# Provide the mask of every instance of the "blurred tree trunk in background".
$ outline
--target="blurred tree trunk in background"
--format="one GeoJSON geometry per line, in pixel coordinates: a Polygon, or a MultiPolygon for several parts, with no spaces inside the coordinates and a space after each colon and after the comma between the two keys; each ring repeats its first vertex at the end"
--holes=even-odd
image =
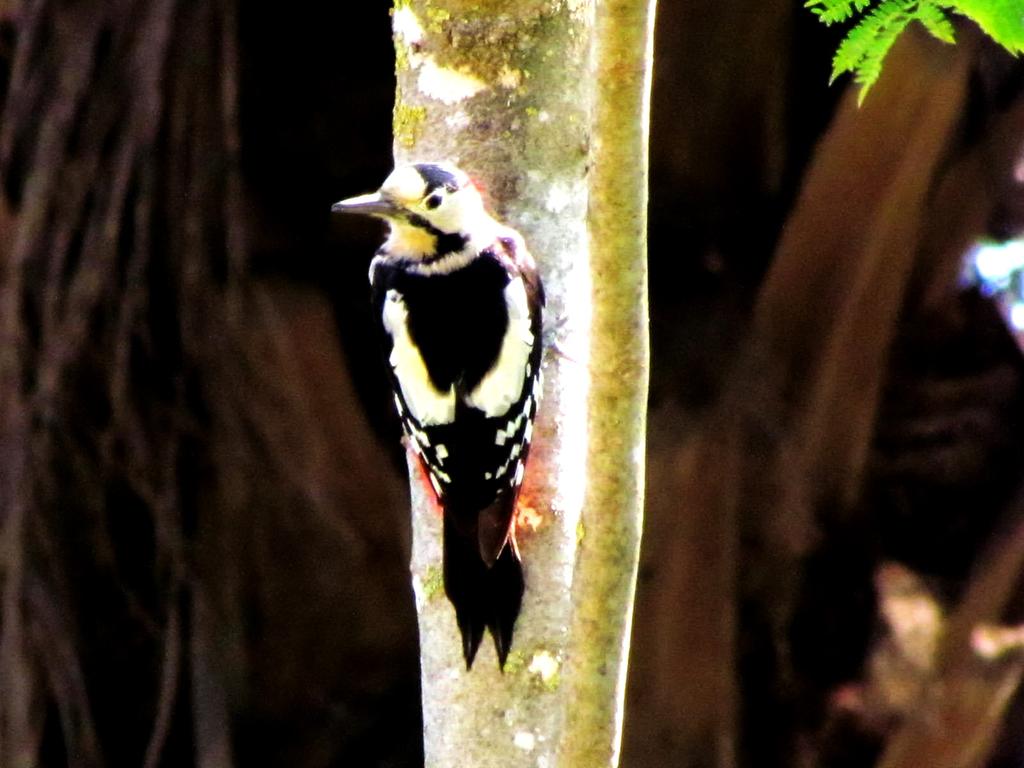
{"type": "MultiPolygon", "coordinates": [[[[0,765],[191,765],[211,768],[267,759],[287,765],[325,765],[376,726],[373,714],[399,685],[415,685],[414,631],[404,555],[409,545],[397,475],[376,449],[339,353],[332,309],[317,292],[255,277],[248,258],[252,247],[239,163],[239,65],[237,8],[232,1],[128,0],[113,2],[25,3],[14,16],[17,39],[0,127],[0,276],[0,503],[3,609],[0,643],[0,765]],[[331,696],[352,702],[340,734],[331,696]]],[[[397,722],[417,723],[414,709],[390,715],[397,722]]],[[[393,757],[410,742],[389,745],[393,757]]]]}
{"type": "MultiPolygon", "coordinates": [[[[936,327],[935,315],[959,314],[954,296],[965,252],[1014,196],[1013,170],[1021,150],[1021,101],[989,104],[973,135],[965,134],[968,69],[983,68],[991,51],[979,53],[973,36],[954,49],[912,35],[898,45],[878,89],[859,111],[849,93],[812,160],[757,299],[747,337],[718,402],[685,446],[666,453],[654,447],[648,526],[656,531],[644,557],[650,592],[641,587],[639,622],[647,610],[661,619],[651,634],[637,638],[631,714],[638,723],[625,756],[650,765],[871,765],[882,741],[911,709],[892,709],[870,687],[841,689],[859,678],[872,634],[874,602],[886,599],[884,582],[874,596],[873,571],[883,558],[933,555],[925,574],[956,583],[977,563],[987,537],[999,529],[1020,476],[1021,442],[1004,439],[1021,425],[1021,356],[1004,328],[996,353],[982,339],[959,352],[944,347],[945,366],[1003,366],[1013,382],[1007,396],[969,395],[975,385],[966,378],[939,383],[948,394],[922,414],[904,413],[889,420],[890,434],[903,430],[902,461],[914,435],[934,433],[937,438],[914,446],[927,484],[943,483],[942,467],[982,450],[991,472],[966,478],[959,507],[913,523],[918,545],[900,543],[893,531],[901,526],[877,497],[879,462],[873,437],[894,368],[888,364],[904,313],[936,327]],[[969,438],[958,424],[981,408],[996,431],[969,438]],[[937,554],[931,527],[948,530],[950,514],[966,528],[937,554]],[[837,704],[841,690],[856,691],[859,710],[846,712],[837,704]],[[696,660],[667,674],[682,647],[696,660]],[[681,611],[678,621],[662,620],[672,610],[681,611]]],[[[993,742],[1014,678],[984,665],[973,668],[974,711],[960,707],[958,735],[993,742]]],[[[1000,622],[1020,574],[1005,566],[987,579],[991,602],[963,607],[974,621],[1000,622]]],[[[891,674],[873,682],[890,688],[934,685],[927,671],[914,681],[891,674]]],[[[920,755],[939,733],[925,730],[909,755],[920,755]]],[[[968,653],[964,631],[946,654],[968,653]]],[[[1017,563],[1013,549],[993,556],[1017,563]]],[[[948,686],[937,669],[934,691],[948,686]]],[[[680,420],[669,403],[664,418],[680,420]]],[[[942,765],[959,764],[949,751],[942,765]]]]}

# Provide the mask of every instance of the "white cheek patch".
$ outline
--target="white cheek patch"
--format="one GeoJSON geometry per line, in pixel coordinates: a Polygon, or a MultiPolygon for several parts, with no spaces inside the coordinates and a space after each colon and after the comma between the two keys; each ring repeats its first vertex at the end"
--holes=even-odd
{"type": "Polygon", "coordinates": [[[412,417],[421,424],[427,426],[451,423],[454,419],[456,398],[454,386],[446,392],[439,391],[432,383],[422,356],[410,336],[407,324],[408,312],[405,304],[398,292],[391,288],[386,295],[383,311],[383,324],[392,339],[393,345],[389,360],[400,386],[403,398],[412,417]]]}
{"type": "Polygon", "coordinates": [[[469,236],[468,250],[475,254],[492,244],[499,235],[499,227],[493,218],[488,214],[476,189],[471,187],[466,187],[442,197],[441,205],[433,210],[425,210],[421,213],[435,226],[443,231],[464,233],[469,236]]]}
{"type": "Polygon", "coordinates": [[[504,292],[508,315],[508,326],[495,364],[472,391],[464,398],[467,404],[482,411],[491,419],[506,413],[520,398],[526,378],[525,373],[534,341],[525,286],[521,277],[511,280],[504,292]]]}

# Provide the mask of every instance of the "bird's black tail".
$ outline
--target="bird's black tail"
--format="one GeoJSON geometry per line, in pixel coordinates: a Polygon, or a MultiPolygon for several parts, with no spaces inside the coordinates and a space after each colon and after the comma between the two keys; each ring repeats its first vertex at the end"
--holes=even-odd
{"type": "Polygon", "coordinates": [[[499,664],[503,668],[511,646],[514,625],[520,610],[524,588],[523,571],[519,557],[512,542],[507,542],[490,568],[481,556],[477,535],[468,536],[461,532],[450,514],[446,514],[444,522],[444,581],[446,594],[454,607],[463,643],[463,652],[467,667],[471,668],[485,629],[489,629],[495,643],[499,664]]]}

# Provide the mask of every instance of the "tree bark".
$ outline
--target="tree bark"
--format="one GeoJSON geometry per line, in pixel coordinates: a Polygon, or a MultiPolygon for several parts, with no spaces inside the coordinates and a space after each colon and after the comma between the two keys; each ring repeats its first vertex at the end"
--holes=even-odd
{"type": "Polygon", "coordinates": [[[400,0],[394,13],[398,82],[395,115],[395,162],[451,160],[481,182],[498,217],[521,232],[540,266],[547,296],[543,397],[520,507],[519,538],[528,587],[505,674],[500,674],[490,650],[482,651],[471,672],[464,671],[454,614],[441,588],[441,527],[413,467],[413,579],[420,622],[426,765],[508,766],[526,759],[549,765],[614,765],[617,759],[628,632],[639,540],[647,369],[645,241],[647,102],[650,31],[648,2],[601,4],[596,19],[593,2],[400,0]],[[601,762],[573,762],[585,743],[602,755],[601,762]]]}

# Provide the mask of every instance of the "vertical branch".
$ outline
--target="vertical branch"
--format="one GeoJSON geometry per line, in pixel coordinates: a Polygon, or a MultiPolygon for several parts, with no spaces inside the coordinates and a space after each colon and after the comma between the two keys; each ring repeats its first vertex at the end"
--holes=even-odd
{"type": "Polygon", "coordinates": [[[570,693],[562,681],[572,606],[570,594],[585,481],[587,426],[586,400],[590,279],[587,260],[587,177],[592,78],[589,73],[593,0],[397,0],[394,15],[398,90],[394,112],[396,162],[451,160],[463,168],[481,185],[495,214],[522,233],[541,270],[546,291],[544,389],[520,506],[524,517],[517,533],[526,576],[526,592],[506,670],[500,674],[490,643],[486,641],[471,672],[465,671],[454,613],[441,588],[441,523],[413,472],[413,550],[411,567],[419,617],[426,765],[508,766],[528,762],[553,765],[570,693]]]}
{"type": "Polygon", "coordinates": [[[468,3],[458,0],[399,0],[394,11],[398,89],[395,109],[396,161],[452,160],[482,182],[498,215],[521,231],[541,268],[547,295],[546,328],[561,353],[544,358],[545,389],[520,511],[519,537],[528,586],[506,673],[500,674],[489,651],[482,653],[471,673],[463,672],[455,616],[441,589],[441,524],[413,472],[413,576],[420,626],[427,765],[504,766],[528,759],[553,765],[613,765],[617,762],[629,632],[640,535],[647,372],[646,236],[647,130],[653,0],[599,3],[597,13],[589,0],[468,3]],[[593,82],[599,83],[592,113],[593,82]]]}
{"type": "Polygon", "coordinates": [[[452,160],[487,188],[495,213],[521,231],[541,268],[548,299],[545,326],[560,353],[545,356],[545,390],[521,507],[520,544],[526,569],[527,591],[507,670],[501,675],[487,650],[470,673],[463,672],[454,614],[441,589],[441,523],[413,473],[413,576],[420,626],[427,765],[504,766],[528,758],[553,765],[612,765],[617,761],[629,631],[639,543],[648,356],[645,248],[647,168],[646,159],[652,0],[600,3],[597,13],[591,0],[468,3],[463,0],[398,0],[394,13],[398,86],[395,110],[396,161],[452,160]]]}
{"type": "Polygon", "coordinates": [[[565,766],[614,766],[618,764],[629,641],[642,524],[646,414],[649,358],[646,251],[649,112],[655,0],[604,0],[597,4],[594,38],[594,104],[588,224],[591,241],[591,272],[593,276],[587,485],[582,522],[582,533],[573,585],[573,619],[570,629],[570,655],[566,670],[567,696],[572,706],[558,755],[565,766]]]}

